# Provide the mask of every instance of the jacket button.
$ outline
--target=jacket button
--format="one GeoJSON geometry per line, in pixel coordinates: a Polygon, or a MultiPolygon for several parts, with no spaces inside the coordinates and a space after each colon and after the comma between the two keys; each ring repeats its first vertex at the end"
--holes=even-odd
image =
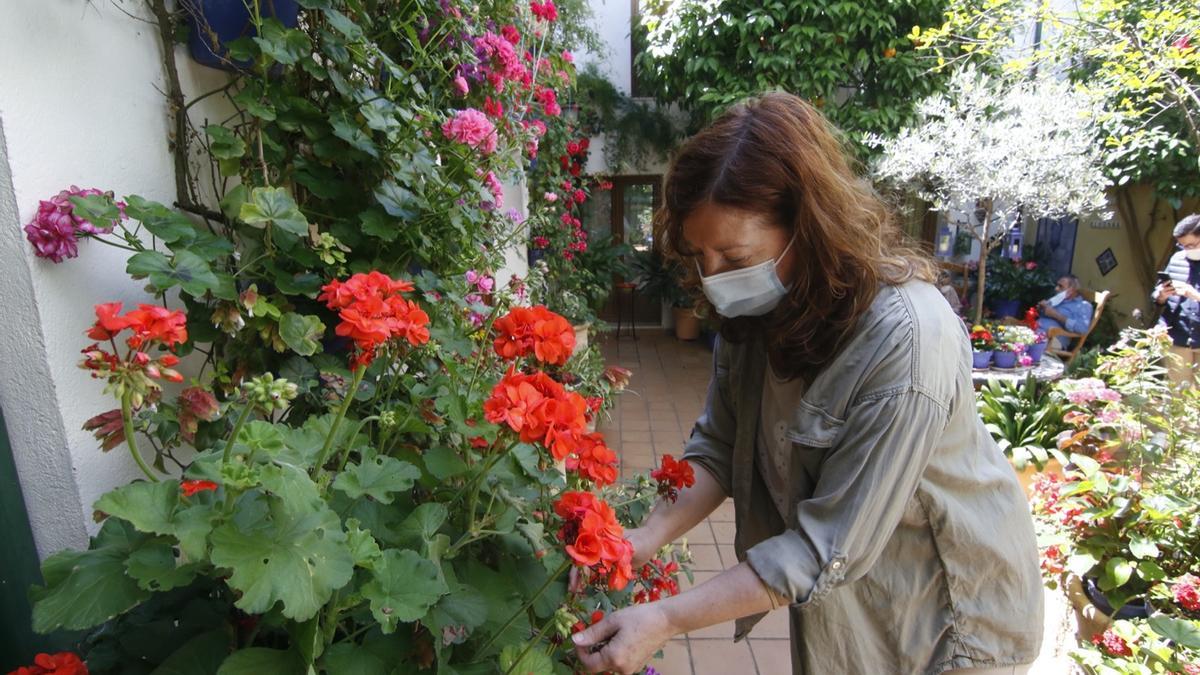
{"type": "Polygon", "coordinates": [[[833,561],[830,566],[832,569],[836,571],[841,569],[843,565],[842,561],[838,560],[839,561],[833,561]]]}

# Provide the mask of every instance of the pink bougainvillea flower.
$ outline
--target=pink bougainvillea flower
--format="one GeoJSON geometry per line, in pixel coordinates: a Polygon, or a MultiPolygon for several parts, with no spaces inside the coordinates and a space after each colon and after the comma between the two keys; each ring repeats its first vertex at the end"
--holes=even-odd
{"type": "Polygon", "coordinates": [[[495,151],[497,146],[497,136],[495,127],[485,114],[473,108],[469,108],[458,112],[443,124],[442,129],[444,137],[480,150],[483,154],[489,155],[495,151]]]}

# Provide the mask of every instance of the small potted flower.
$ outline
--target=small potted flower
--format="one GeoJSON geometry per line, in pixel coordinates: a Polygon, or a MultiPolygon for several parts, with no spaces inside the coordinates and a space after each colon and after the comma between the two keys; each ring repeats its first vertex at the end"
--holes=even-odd
{"type": "Polygon", "coordinates": [[[1026,326],[1014,325],[1006,325],[998,328],[995,343],[995,352],[993,356],[994,367],[1007,369],[1015,367],[1019,363],[1023,366],[1031,365],[1032,361],[1026,354],[1029,345],[1035,341],[1035,333],[1026,326]]]}
{"type": "Polygon", "coordinates": [[[973,368],[978,369],[987,369],[990,365],[994,348],[994,339],[992,333],[985,326],[979,325],[975,325],[972,329],[970,335],[973,357],[973,368]]]}

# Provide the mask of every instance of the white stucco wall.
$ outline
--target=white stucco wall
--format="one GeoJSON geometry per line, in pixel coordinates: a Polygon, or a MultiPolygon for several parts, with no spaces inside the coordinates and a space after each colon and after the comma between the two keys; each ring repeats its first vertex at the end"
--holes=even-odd
{"type": "Polygon", "coordinates": [[[591,0],[590,4],[595,20],[593,26],[606,46],[603,53],[586,52],[576,55],[576,64],[580,71],[590,64],[595,65],[600,73],[616,86],[618,90],[627,95],[631,92],[631,57],[630,24],[632,8],[632,0],[591,0]]]}
{"type": "MultiPolygon", "coordinates": [[[[5,142],[0,171],[0,270],[0,294],[6,320],[0,323],[0,397],[39,554],[43,557],[63,547],[85,545],[94,500],[107,490],[138,475],[135,465],[123,448],[102,455],[94,438],[80,427],[87,418],[117,406],[87,374],[76,367],[96,303],[117,300],[130,305],[148,298],[124,272],[126,252],[91,242],[81,244],[79,257],[57,265],[34,256],[22,230],[42,200],[73,184],[115,191],[117,195],[137,194],[170,204],[175,198],[173,165],[168,143],[169,120],[159,39],[145,3],[125,0],[7,0],[0,9],[0,118],[5,142]]],[[[185,95],[210,90],[224,80],[222,72],[194,65],[181,47],[176,50],[185,95]]],[[[204,101],[192,109],[194,118],[215,117],[204,101]]]]}

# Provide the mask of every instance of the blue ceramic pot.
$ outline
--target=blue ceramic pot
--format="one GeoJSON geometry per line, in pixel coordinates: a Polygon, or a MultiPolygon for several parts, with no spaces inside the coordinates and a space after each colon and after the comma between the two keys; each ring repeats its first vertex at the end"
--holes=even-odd
{"type": "Polygon", "coordinates": [[[1094,606],[1106,615],[1118,620],[1125,620],[1137,618],[1147,618],[1151,612],[1151,608],[1148,602],[1143,598],[1138,598],[1130,601],[1114,612],[1114,609],[1098,586],[1095,578],[1085,576],[1082,581],[1085,594],[1094,606]]]}
{"type": "MultiPolygon", "coordinates": [[[[181,5],[189,14],[191,28],[188,40],[192,59],[203,65],[224,70],[248,69],[252,64],[247,61],[232,61],[228,58],[226,44],[239,38],[256,36],[249,11],[242,0],[182,0],[181,5]],[[210,30],[216,37],[215,49],[211,41],[210,30]]],[[[261,0],[261,10],[263,18],[275,18],[289,28],[296,28],[299,8],[297,0],[261,0]]]]}
{"type": "Polygon", "coordinates": [[[1046,351],[1048,344],[1047,342],[1033,344],[1028,346],[1026,352],[1030,357],[1034,364],[1039,364],[1046,351]]]}
{"type": "Polygon", "coordinates": [[[973,351],[973,369],[985,369],[989,367],[994,353],[990,351],[973,351]]]}
{"type": "Polygon", "coordinates": [[[992,354],[993,367],[1003,369],[1010,369],[1015,367],[1019,355],[1017,352],[1001,351],[997,351],[992,354]]]}
{"type": "Polygon", "coordinates": [[[1016,317],[1020,310],[1020,301],[1013,299],[1003,299],[992,302],[992,308],[997,318],[1016,317]]]}

